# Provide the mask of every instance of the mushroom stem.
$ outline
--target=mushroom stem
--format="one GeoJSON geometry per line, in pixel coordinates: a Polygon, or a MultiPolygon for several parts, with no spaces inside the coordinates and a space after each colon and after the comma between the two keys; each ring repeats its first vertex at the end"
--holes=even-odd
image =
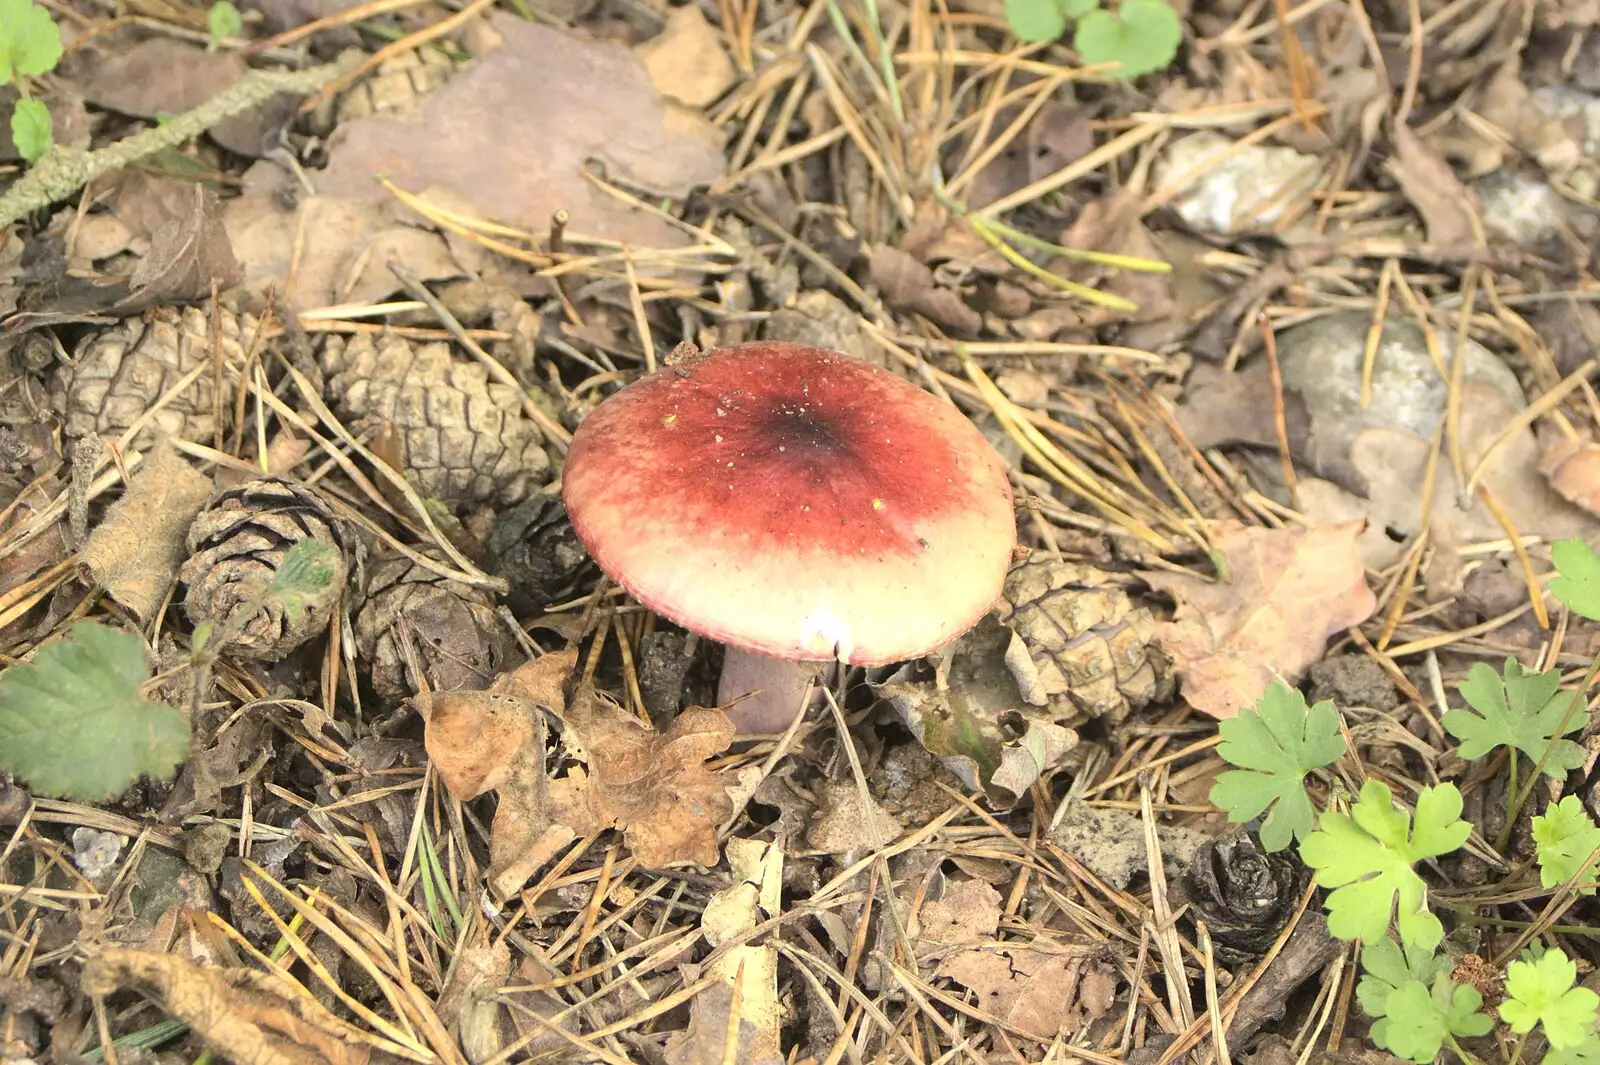
{"type": "Polygon", "coordinates": [[[832,675],[832,663],[778,659],[727,646],[718,688],[718,703],[725,707],[736,698],[741,700],[726,712],[740,735],[777,734],[786,730],[798,712],[820,703],[821,689],[816,680],[832,675]]]}

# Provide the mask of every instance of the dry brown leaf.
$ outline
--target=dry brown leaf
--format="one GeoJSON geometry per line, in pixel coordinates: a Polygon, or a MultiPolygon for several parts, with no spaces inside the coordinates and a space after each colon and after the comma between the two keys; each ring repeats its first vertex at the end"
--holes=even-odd
{"type": "Polygon", "coordinates": [[[1002,911],[1000,894],[991,884],[979,879],[969,879],[949,887],[941,899],[926,903],[917,914],[917,927],[912,932],[916,936],[919,955],[926,954],[925,948],[947,948],[951,946],[993,940],[997,932],[1002,911]]]}
{"type": "Polygon", "coordinates": [[[735,811],[723,777],[706,766],[706,759],[727,749],[734,737],[734,727],[721,710],[691,706],[680,713],[664,731],[657,732],[587,687],[575,694],[563,720],[589,758],[590,775],[578,784],[573,776],[552,784],[563,821],[582,831],[614,826],[622,831],[635,858],[648,869],[692,863],[712,868],[720,861],[716,831],[735,811]]]}
{"type": "Polygon", "coordinates": [[[656,37],[637,46],[634,51],[644,65],[656,89],[662,94],[692,108],[703,108],[721,96],[736,80],[735,68],[723,45],[721,33],[708,22],[696,4],[670,8],[663,29],[656,37]]]}
{"type": "Polygon", "coordinates": [[[152,235],[150,249],[137,265],[130,280],[131,292],[111,309],[125,315],[150,306],[192,302],[209,297],[214,285],[219,289],[229,288],[241,278],[242,272],[231,245],[217,196],[198,183],[191,185],[187,209],[181,217],[167,221],[152,235]]]}
{"type": "Polygon", "coordinates": [[[1588,440],[1555,437],[1541,450],[1539,468],[1551,485],[1562,497],[1594,514],[1600,514],[1600,445],[1588,440]]]}
{"type": "Polygon", "coordinates": [[[448,243],[438,234],[397,219],[398,207],[373,197],[355,198],[321,195],[301,197],[292,208],[277,196],[279,174],[273,164],[258,164],[245,174],[246,193],[227,202],[223,219],[247,283],[252,290],[277,289],[281,302],[304,310],[343,301],[366,302],[380,299],[398,289],[399,283],[386,265],[391,260],[402,262],[419,280],[432,281],[460,276],[467,272],[451,254],[448,243]],[[284,289],[298,252],[293,288],[284,289]]]}
{"type": "MultiPolygon", "coordinates": [[[[149,119],[186,112],[237,82],[249,69],[241,52],[213,50],[157,34],[134,43],[103,48],[91,46],[82,50],[83,69],[78,79],[87,102],[124,114],[149,119]]],[[[271,147],[275,133],[295,116],[296,98],[279,94],[252,111],[228,119],[208,129],[208,134],[224,147],[239,154],[258,157],[271,147]]]]}
{"type": "Polygon", "coordinates": [[[596,189],[581,176],[591,160],[602,160],[613,177],[654,194],[679,196],[721,177],[725,169],[721,135],[701,116],[668,113],[640,61],[620,46],[593,41],[499,13],[490,22],[506,39],[505,47],[481,59],[421,102],[416,118],[373,115],[342,124],[330,142],[329,162],[318,183],[323,194],[361,199],[376,196],[373,174],[382,173],[409,192],[437,185],[467,196],[495,221],[544,229],[557,209],[569,211],[572,232],[621,240],[641,247],[678,247],[686,242],[684,234],[653,213],[631,209],[596,189]]]}
{"type": "Polygon", "coordinates": [[[876,841],[886,844],[902,835],[903,827],[891,814],[869,796],[864,799],[854,780],[824,782],[817,790],[817,812],[810,822],[806,838],[810,847],[832,854],[871,851],[876,841]]]}
{"type": "Polygon", "coordinates": [[[922,315],[947,328],[965,334],[975,334],[982,326],[981,316],[963,301],[960,294],[951,289],[937,286],[931,269],[905,251],[889,245],[876,245],[871,250],[869,264],[871,280],[879,289],[884,300],[894,306],[922,315]]]}
{"type": "MultiPolygon", "coordinates": [[[[709,986],[690,1001],[690,1027],[669,1037],[663,1052],[667,1065],[720,1065],[729,1060],[727,1043],[733,1006],[733,984],[719,981],[709,986]]],[[[778,1065],[785,1060],[777,1047],[766,1046],[762,1032],[744,1016],[742,1009],[731,1060],[744,1065],[778,1065]]],[[[751,977],[747,970],[744,980],[749,981],[751,977]]],[[[741,993],[747,988],[741,983],[741,993]]]]}
{"type": "Polygon", "coordinates": [[[1226,718],[1255,703],[1272,679],[1280,677],[1293,684],[1320,655],[1329,636],[1366,620],[1376,607],[1356,545],[1364,523],[1356,522],[1307,528],[1270,529],[1223,521],[1216,526],[1214,544],[1226,559],[1230,577],[1227,583],[1212,583],[1192,574],[1148,573],[1151,585],[1172,595],[1179,602],[1174,621],[1164,626],[1160,638],[1182,682],[1182,693],[1193,706],[1217,718],[1226,718]]]}
{"type": "Polygon", "coordinates": [[[1031,947],[996,943],[951,955],[939,965],[938,975],[950,978],[977,993],[977,1007],[1026,1034],[1042,1040],[1054,1039],[1061,1030],[1078,1022],[1078,983],[1089,963],[1083,948],[1064,947],[1040,942],[1031,947]]]}
{"type": "Polygon", "coordinates": [[[548,653],[496,679],[486,691],[427,692],[418,695],[414,702],[426,725],[425,744],[432,764],[451,795],[464,802],[502,786],[518,757],[531,751],[542,765],[544,737],[540,706],[559,711],[564,705],[563,686],[577,660],[574,649],[548,653]]]}
{"type": "Polygon", "coordinates": [[[1475,195],[1459,180],[1449,162],[1440,154],[1421,140],[1403,121],[1395,125],[1395,152],[1387,167],[1406,196],[1422,215],[1429,241],[1438,245],[1471,245],[1474,241],[1475,195]]]}
{"type": "Polygon", "coordinates": [[[85,992],[103,997],[125,987],[137,988],[174,1019],[183,1022],[213,1051],[243,1065],[390,1065],[404,1060],[369,1044],[372,1037],[334,1017],[308,992],[288,999],[280,988],[285,975],[270,976],[253,970],[203,965],[180,955],[108,947],[84,963],[82,981],[85,992]]]}
{"type": "Polygon", "coordinates": [[[98,583],[145,622],[153,617],[171,586],[186,555],[187,530],[212,493],[212,482],[186,462],[170,444],[163,443],[147,454],[146,461],[132,479],[129,489],[111,508],[82,548],[82,559],[98,583]]]}

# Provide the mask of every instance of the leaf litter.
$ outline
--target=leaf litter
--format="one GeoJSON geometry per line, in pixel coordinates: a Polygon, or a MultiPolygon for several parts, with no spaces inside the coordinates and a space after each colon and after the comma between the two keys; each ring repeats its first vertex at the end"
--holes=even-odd
{"type": "MultiPolygon", "coordinates": [[[[95,147],[289,58],[308,17],[327,17],[308,48],[385,47],[362,82],[299,107],[283,96],[115,175],[6,234],[0,306],[26,312],[0,327],[0,626],[10,679],[49,663],[86,616],[138,641],[114,699],[74,699],[110,720],[50,743],[61,776],[0,779],[6,884],[31,948],[0,968],[0,1031],[35,1057],[178,1019],[188,1056],[274,1050],[288,1060],[487,1060],[529,1054],[616,1061],[934,1060],[955,1052],[1027,1060],[1170,1060],[1214,1037],[1203,1003],[1215,988],[1228,1053],[1268,1061],[1273,1040],[1346,1000],[1353,980],[1296,875],[1262,875],[1259,850],[1304,827],[1305,785],[1383,831],[1308,850],[1328,888],[1472,902],[1485,917],[1528,922],[1532,873],[1506,883],[1486,847],[1432,860],[1462,828],[1425,787],[1452,778],[1477,822],[1505,772],[1463,776],[1448,736],[1545,764],[1553,800],[1593,738],[1555,727],[1593,626],[1542,598],[1556,536],[1596,536],[1582,268],[1592,233],[1581,63],[1595,24],[1540,8],[1530,37],[1506,17],[1319,10],[1289,53],[1273,10],[1195,3],[1179,65],[1126,89],[1077,72],[1064,45],[1017,53],[981,15],[754,8],[615,9],[576,2],[533,24],[503,13],[270,4],[243,24],[254,49],[205,48],[203,20],[168,11],[90,38],[43,93],[53,114],[88,100],[95,147]],[[583,413],[685,338],[704,346],[795,331],[906,373],[969,412],[1011,465],[1025,550],[993,618],[931,660],[851,673],[836,692],[844,733],[824,709],[781,738],[737,738],[713,700],[719,652],[596,583],[546,480],[583,413]],[[1244,708],[1330,653],[1373,664],[1393,700],[1341,695],[1305,739],[1257,736],[1247,796],[1229,795],[1244,708]],[[1364,421],[1395,389],[1366,349],[1369,324],[1414,320],[1433,420],[1420,427],[1364,421]],[[352,374],[330,386],[328,332],[443,353],[420,386],[374,360],[368,388],[405,401],[363,406],[352,374]],[[1352,316],[1341,407],[1318,406],[1288,338],[1334,307],[1352,316]],[[121,736],[142,718],[194,726],[193,754],[173,784],[161,727],[116,751],[144,776],[104,802],[84,735],[121,736]],[[328,542],[339,558],[296,621],[259,610],[297,542],[328,542]],[[539,434],[499,434],[466,376],[512,388],[539,434]],[[1222,941],[1240,894],[1281,922],[1236,955],[1222,941]],[[1169,918],[1199,870],[1211,876],[1206,938],[1169,918]],[[1537,243],[1515,237],[1519,196],[1566,203],[1537,243]],[[1460,336],[1502,363],[1513,391],[1453,368],[1460,336]],[[224,520],[200,518],[213,554],[184,573],[197,512],[214,485],[224,520]],[[522,449],[511,473],[488,459],[429,465],[432,440],[471,457],[522,449]],[[1423,76],[1373,59],[1422,34],[1423,76]],[[1170,274],[1077,257],[1083,251],[1170,261],[1170,274]],[[393,606],[398,573],[444,599],[393,606]],[[1379,877],[1346,886],[1325,872],[1362,861],[1379,877]],[[1336,726],[1356,745],[1341,759],[1320,754],[1336,726]],[[81,974],[59,960],[66,941],[90,960],[81,974]],[[1482,681],[1511,654],[1501,692],[1482,681]],[[493,297],[457,300],[462,278],[493,297]]],[[[1591,833],[1575,790],[1515,825],[1515,846],[1581,873],[1591,833]]],[[[1338,1009],[1332,1038],[1364,1039],[1372,1018],[1338,1009]]],[[[1517,941],[1492,927],[1472,944],[1487,957],[1517,941]]]]}

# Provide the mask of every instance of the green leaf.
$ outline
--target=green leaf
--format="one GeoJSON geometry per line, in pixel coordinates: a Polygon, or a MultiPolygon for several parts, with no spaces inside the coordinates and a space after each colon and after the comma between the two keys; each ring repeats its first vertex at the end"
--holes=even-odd
{"type": "Polygon", "coordinates": [[[1551,553],[1558,575],[1552,578],[1548,589],[1572,611],[1591,620],[1600,620],[1600,558],[1589,544],[1581,539],[1574,538],[1555,542],[1551,546],[1551,553]]]}
{"type": "Polygon", "coordinates": [[[1337,761],[1347,749],[1332,702],[1323,701],[1308,709],[1302,693],[1279,682],[1271,683],[1252,710],[1246,709],[1219,724],[1222,741],[1216,749],[1221,758],[1241,769],[1220,773],[1210,794],[1210,802],[1227,811],[1230,822],[1249,822],[1271,807],[1260,833],[1261,844],[1269,853],[1285,849],[1293,838],[1305,839],[1314,828],[1314,810],[1303,783],[1308,773],[1337,761]]]}
{"type": "Polygon", "coordinates": [[[1021,41],[1028,43],[1043,43],[1056,40],[1065,32],[1066,18],[1055,0],[1005,0],[1004,7],[1005,20],[1012,33],[1021,41]]]}
{"type": "Polygon", "coordinates": [[[1120,62],[1116,77],[1130,79],[1164,68],[1172,61],[1182,40],[1183,28],[1175,10],[1164,0],[1123,0],[1115,13],[1102,9],[1089,12],[1079,19],[1074,36],[1074,46],[1085,63],[1120,62]]]}
{"type": "Polygon", "coordinates": [[[1058,0],[1058,6],[1065,18],[1076,21],[1092,11],[1100,7],[1099,0],[1058,0]]]}
{"type": "Polygon", "coordinates": [[[38,99],[18,99],[10,121],[12,140],[19,154],[29,163],[35,163],[49,151],[53,141],[51,116],[46,106],[38,99]]]}
{"type": "Polygon", "coordinates": [[[1443,938],[1442,924],[1428,909],[1426,883],[1411,869],[1414,862],[1458,850],[1470,833],[1471,826],[1459,818],[1463,799],[1455,786],[1449,783],[1422,789],[1417,798],[1414,827],[1404,810],[1395,805],[1389,787],[1369,778],[1349,815],[1324,812],[1317,829],[1300,846],[1301,859],[1315,871],[1317,884],[1332,891],[1326,900],[1329,932],[1338,937],[1372,943],[1384,938],[1393,915],[1403,943],[1430,950],[1443,938]]]}
{"type": "Polygon", "coordinates": [[[59,29],[46,9],[30,0],[0,0],[0,84],[11,82],[19,76],[41,75],[55,68],[63,52],[59,29]]]}
{"type": "Polygon", "coordinates": [[[182,714],[166,705],[141,698],[140,687],[150,674],[146,646],[139,637],[93,622],[79,622],[62,638],[40,647],[32,662],[13,666],[0,675],[0,767],[27,781],[38,793],[87,801],[118,793],[142,773],[164,778],[187,756],[188,726],[182,714]]]}
{"type": "MultiPolygon", "coordinates": [[[[1548,888],[1574,881],[1593,881],[1596,875],[1595,863],[1587,861],[1600,845],[1600,829],[1589,816],[1577,796],[1567,796],[1557,803],[1548,806],[1543,815],[1532,817],[1532,835],[1536,845],[1542,885],[1548,888]]],[[[1580,889],[1581,894],[1594,895],[1596,888],[1589,887],[1580,889]]]]}
{"type": "MultiPolygon", "coordinates": [[[[1576,693],[1559,691],[1560,671],[1556,667],[1539,674],[1527,673],[1515,659],[1507,658],[1503,678],[1482,662],[1474,663],[1458,690],[1472,709],[1454,709],[1446,712],[1440,720],[1445,729],[1462,741],[1459,750],[1461,757],[1469,760],[1481,758],[1500,746],[1514,747],[1536,764],[1552,741],[1557,745],[1545,764],[1545,774],[1559,778],[1583,763],[1584,750],[1572,741],[1556,738],[1576,693]]],[[[1566,724],[1565,732],[1573,732],[1586,723],[1586,715],[1574,714],[1566,724]]]]}
{"type": "Polygon", "coordinates": [[[1562,1049],[1550,1049],[1542,1060],[1541,1065],[1600,1065],[1600,1036],[1592,1036],[1575,1046],[1562,1049]]]}
{"type": "Polygon", "coordinates": [[[1452,965],[1450,958],[1408,946],[1404,950],[1388,937],[1363,945],[1361,960],[1364,973],[1356,992],[1363,1009],[1376,1020],[1370,1031],[1375,1045],[1420,1063],[1430,1062],[1439,1052],[1447,1035],[1468,1036],[1485,1034],[1493,1026],[1490,1017],[1481,1011],[1481,995],[1473,988],[1457,984],[1450,976],[1452,965]]]}
{"type": "Polygon", "coordinates": [[[1429,985],[1437,976],[1450,970],[1451,964],[1448,957],[1437,955],[1430,949],[1421,949],[1408,945],[1403,948],[1391,938],[1386,937],[1363,944],[1361,951],[1363,974],[1357,986],[1356,995],[1364,1011],[1371,1017],[1381,1018],[1387,1015],[1387,1006],[1390,994],[1409,981],[1416,980],[1429,985]]]}
{"type": "Polygon", "coordinates": [[[267,594],[282,603],[285,614],[292,621],[298,619],[306,599],[315,597],[328,589],[334,574],[338,556],[337,549],[323,540],[307,539],[296,543],[287,551],[268,588],[267,594]]]}
{"type": "Polygon", "coordinates": [[[208,30],[212,40],[213,46],[225,38],[237,38],[243,34],[243,19],[238,9],[228,0],[217,0],[207,10],[206,18],[208,30]]]}
{"type": "Polygon", "coordinates": [[[1516,1034],[1525,1034],[1541,1023],[1548,1042],[1556,1049],[1575,1049],[1595,1037],[1596,1008],[1600,1006],[1600,995],[1586,988],[1574,986],[1577,973],[1576,964],[1559,949],[1551,948],[1536,960],[1512,962],[1507,968],[1505,985],[1506,999],[1499,1008],[1501,1018],[1516,1034]]]}
{"type": "Polygon", "coordinates": [[[1389,996],[1385,1016],[1373,1024],[1369,1032],[1375,1045],[1396,1055],[1421,1063],[1431,1062],[1441,1051],[1448,1029],[1446,1019],[1434,1007],[1428,986],[1416,979],[1408,979],[1389,996]]]}

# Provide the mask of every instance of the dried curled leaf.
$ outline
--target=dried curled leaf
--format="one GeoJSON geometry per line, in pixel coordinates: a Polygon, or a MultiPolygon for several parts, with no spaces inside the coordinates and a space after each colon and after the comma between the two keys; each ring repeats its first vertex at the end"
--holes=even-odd
{"type": "Polygon", "coordinates": [[[563,806],[575,830],[584,831],[614,826],[622,831],[635,857],[648,868],[690,863],[711,867],[719,862],[716,830],[733,815],[733,804],[722,777],[705,764],[708,758],[727,749],[734,737],[734,727],[721,710],[696,707],[685,708],[664,731],[655,731],[591,689],[580,689],[568,709],[564,722],[588,757],[590,773],[585,777],[574,775],[552,783],[553,798],[563,806]]]}
{"type": "Polygon", "coordinates": [[[1268,529],[1224,521],[1215,528],[1214,546],[1226,559],[1228,580],[1214,583],[1192,574],[1150,573],[1149,583],[1173,595],[1179,605],[1173,622],[1161,626],[1161,645],[1173,658],[1187,701],[1219,720],[1255,703],[1276,675],[1293,684],[1321,654],[1330,635],[1367,619],[1376,607],[1356,545],[1365,523],[1353,522],[1305,528],[1268,529]]]}
{"type": "Polygon", "coordinates": [[[105,518],[85,543],[81,557],[97,581],[144,622],[152,617],[166,595],[183,560],[186,531],[211,494],[212,482],[187,463],[170,445],[159,446],[132,479],[128,492],[109,509],[105,518]]]}

